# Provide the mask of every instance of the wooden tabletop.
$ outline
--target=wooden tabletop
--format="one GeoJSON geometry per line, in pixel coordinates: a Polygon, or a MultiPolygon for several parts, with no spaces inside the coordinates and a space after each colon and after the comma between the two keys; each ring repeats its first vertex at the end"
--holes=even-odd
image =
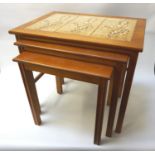
{"type": "Polygon", "coordinates": [[[86,62],[69,59],[64,58],[60,57],[50,56],[42,54],[34,53],[26,51],[25,52],[21,52],[23,53],[17,56],[17,57],[13,59],[15,61],[24,63],[29,64],[40,66],[46,66],[47,68],[51,68],[61,70],[60,72],[63,71],[68,71],[77,73],[82,74],[88,75],[105,78],[106,79],[110,79],[112,75],[113,71],[113,68],[109,66],[100,65],[98,64],[94,64],[86,62]]]}
{"type": "Polygon", "coordinates": [[[102,16],[97,15],[85,14],[70,13],[60,12],[52,12],[48,14],[38,18],[30,22],[9,31],[10,33],[15,34],[20,34],[33,36],[40,37],[44,37],[61,40],[68,42],[70,41],[96,44],[100,45],[113,46],[121,48],[125,48],[132,49],[139,52],[142,51],[143,47],[146,20],[144,19],[125,17],[102,16]]]}

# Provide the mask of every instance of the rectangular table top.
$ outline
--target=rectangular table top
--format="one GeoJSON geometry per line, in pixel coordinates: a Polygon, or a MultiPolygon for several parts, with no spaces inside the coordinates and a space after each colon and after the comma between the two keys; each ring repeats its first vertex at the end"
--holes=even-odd
{"type": "Polygon", "coordinates": [[[86,14],[69,13],[59,12],[52,12],[33,21],[18,27],[9,31],[10,33],[17,34],[29,35],[39,37],[48,37],[48,38],[64,40],[66,42],[73,41],[77,42],[76,41],[99,44],[113,46],[123,47],[136,50],[139,52],[142,51],[144,38],[145,28],[146,21],[143,19],[124,17],[101,16],[86,14]]]}

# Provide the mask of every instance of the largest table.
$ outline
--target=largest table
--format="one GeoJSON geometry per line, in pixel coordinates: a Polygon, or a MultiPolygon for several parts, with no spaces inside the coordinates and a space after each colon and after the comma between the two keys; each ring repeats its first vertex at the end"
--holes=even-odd
{"type": "MultiPolygon", "coordinates": [[[[129,61],[127,74],[125,80],[125,84],[120,106],[118,120],[117,118],[116,132],[119,133],[121,132],[123,122],[127,105],[131,87],[139,53],[143,51],[144,38],[146,21],[145,19],[122,17],[107,16],[84,14],[75,13],[57,12],[52,12],[30,22],[9,31],[11,33],[16,35],[17,41],[26,41],[26,40],[38,42],[46,42],[47,44],[66,45],[72,47],[78,47],[83,48],[88,50],[90,49],[102,51],[108,51],[128,55],[130,59],[129,61]]],[[[23,48],[19,48],[20,52],[22,52],[23,48]]],[[[45,53],[48,54],[48,52],[45,53]]]]}

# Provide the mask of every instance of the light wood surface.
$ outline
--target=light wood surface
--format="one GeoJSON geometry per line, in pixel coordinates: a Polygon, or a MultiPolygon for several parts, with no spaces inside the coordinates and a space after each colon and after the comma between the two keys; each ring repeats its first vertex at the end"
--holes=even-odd
{"type": "Polygon", "coordinates": [[[51,56],[50,57],[46,55],[39,54],[27,52],[23,52],[23,53],[14,59],[14,61],[22,62],[30,64],[35,64],[41,66],[45,66],[51,68],[52,65],[54,69],[55,68],[63,70],[67,70],[71,72],[77,72],[94,76],[99,77],[101,77],[109,79],[112,75],[112,67],[110,67],[102,65],[95,64],[83,62],[82,60],[81,62],[74,60],[68,59],[68,60],[64,58],[57,57],[51,56]]]}
{"type": "Polygon", "coordinates": [[[28,40],[22,40],[15,42],[15,45],[23,47],[28,47],[37,48],[45,50],[49,50],[45,53],[50,54],[51,51],[64,52],[62,53],[71,54],[85,56],[100,58],[107,60],[117,61],[116,62],[127,64],[126,63],[128,62],[129,58],[129,56],[117,53],[109,52],[111,51],[96,50],[84,48],[77,47],[64,45],[59,44],[55,44],[43,42],[28,40]]]}

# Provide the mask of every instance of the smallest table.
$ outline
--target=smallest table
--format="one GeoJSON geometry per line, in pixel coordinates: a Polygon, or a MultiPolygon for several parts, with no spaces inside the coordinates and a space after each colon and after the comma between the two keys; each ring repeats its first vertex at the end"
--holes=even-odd
{"type": "Polygon", "coordinates": [[[82,81],[84,81],[97,84],[98,86],[98,95],[96,113],[95,130],[94,139],[94,143],[96,144],[100,144],[101,140],[102,124],[103,120],[103,116],[105,104],[106,92],[107,86],[107,82],[113,78],[113,71],[112,67],[105,66],[97,64],[82,62],[76,60],[66,59],[60,57],[50,56],[28,52],[24,52],[13,60],[18,62],[25,87],[30,104],[35,123],[38,125],[41,123],[40,116],[40,108],[38,99],[36,91],[34,79],[32,75],[32,71],[37,71],[54,75],[61,77],[66,77],[82,81]]]}

